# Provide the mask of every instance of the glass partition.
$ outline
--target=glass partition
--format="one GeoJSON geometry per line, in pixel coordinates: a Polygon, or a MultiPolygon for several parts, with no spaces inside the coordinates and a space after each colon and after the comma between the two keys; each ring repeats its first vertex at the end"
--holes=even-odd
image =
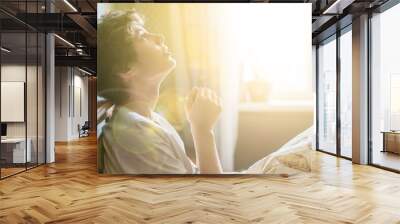
{"type": "Polygon", "coordinates": [[[333,36],[324,43],[320,44],[318,48],[318,109],[318,150],[336,154],[336,36],[333,36]]]}
{"type": "Polygon", "coordinates": [[[25,170],[26,168],[26,163],[31,161],[30,141],[27,141],[26,105],[27,77],[27,68],[26,63],[27,59],[26,36],[26,32],[11,32],[7,33],[3,32],[1,35],[1,45],[2,49],[1,56],[1,114],[2,134],[1,145],[2,177],[6,177],[25,170]]]}
{"type": "Polygon", "coordinates": [[[398,31],[398,24],[400,20],[400,3],[387,10],[379,14],[375,14],[371,19],[372,59],[371,88],[371,119],[371,138],[372,142],[371,146],[370,157],[372,164],[383,167],[395,170],[400,171],[400,76],[400,65],[399,61],[400,55],[400,34],[398,31]]]}
{"type": "Polygon", "coordinates": [[[340,37],[340,123],[340,145],[341,143],[340,149],[341,155],[348,158],[352,158],[352,36],[351,25],[343,33],[340,37]]]}
{"type": "MultiPolygon", "coordinates": [[[[37,166],[37,165],[45,163],[45,62],[46,57],[45,46],[46,42],[44,34],[32,27],[18,20],[7,14],[0,12],[0,39],[1,53],[0,62],[1,72],[0,78],[1,84],[0,88],[1,92],[0,107],[1,132],[0,157],[0,177],[1,179],[37,166]]],[[[17,5],[15,2],[1,2],[0,7],[15,8],[17,14],[26,12],[33,13],[39,13],[43,11],[44,1],[19,1],[17,5]]]]}

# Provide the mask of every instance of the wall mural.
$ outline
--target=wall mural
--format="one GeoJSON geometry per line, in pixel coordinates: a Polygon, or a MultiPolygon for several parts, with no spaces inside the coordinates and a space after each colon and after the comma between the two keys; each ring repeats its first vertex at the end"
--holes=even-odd
{"type": "Polygon", "coordinates": [[[98,7],[98,54],[97,105],[98,169],[100,173],[111,174],[282,174],[311,171],[311,163],[309,155],[313,147],[314,133],[313,123],[314,97],[313,84],[311,30],[311,4],[232,4],[212,3],[206,4],[184,3],[100,3],[98,7]]]}

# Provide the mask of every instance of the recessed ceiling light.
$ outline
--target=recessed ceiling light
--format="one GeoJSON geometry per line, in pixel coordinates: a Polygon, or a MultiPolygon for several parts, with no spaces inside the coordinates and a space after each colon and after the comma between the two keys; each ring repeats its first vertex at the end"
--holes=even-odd
{"type": "Polygon", "coordinates": [[[12,51],[4,47],[1,47],[1,51],[3,51],[7,53],[10,53],[12,51]]]}
{"type": "Polygon", "coordinates": [[[78,67],[78,71],[79,70],[84,73],[90,76],[91,76],[93,75],[89,72],[85,70],[78,67]]]}
{"type": "Polygon", "coordinates": [[[74,12],[78,12],[78,11],[68,0],[64,0],[64,4],[65,2],[74,12]]]}
{"type": "Polygon", "coordinates": [[[65,43],[73,48],[75,48],[75,45],[74,45],[65,39],[60,36],[56,34],[53,35],[65,43]]]}

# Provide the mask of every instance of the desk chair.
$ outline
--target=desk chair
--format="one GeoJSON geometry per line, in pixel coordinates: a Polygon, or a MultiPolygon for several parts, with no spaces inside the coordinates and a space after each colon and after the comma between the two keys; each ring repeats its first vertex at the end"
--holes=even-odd
{"type": "Polygon", "coordinates": [[[89,135],[90,125],[89,121],[85,121],[84,125],[80,127],[80,125],[78,125],[79,138],[83,137],[87,137],[89,135]]]}

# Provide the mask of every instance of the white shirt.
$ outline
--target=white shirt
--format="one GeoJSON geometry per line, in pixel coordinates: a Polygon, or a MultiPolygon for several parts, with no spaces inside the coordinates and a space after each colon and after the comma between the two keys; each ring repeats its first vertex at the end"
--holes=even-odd
{"type": "Polygon", "coordinates": [[[145,117],[124,107],[117,107],[114,111],[110,120],[106,123],[102,129],[102,140],[104,152],[104,172],[111,174],[189,174],[196,173],[196,167],[188,157],[185,151],[183,142],[179,135],[170,123],[160,115],[156,113],[152,113],[150,118],[145,117]]]}

